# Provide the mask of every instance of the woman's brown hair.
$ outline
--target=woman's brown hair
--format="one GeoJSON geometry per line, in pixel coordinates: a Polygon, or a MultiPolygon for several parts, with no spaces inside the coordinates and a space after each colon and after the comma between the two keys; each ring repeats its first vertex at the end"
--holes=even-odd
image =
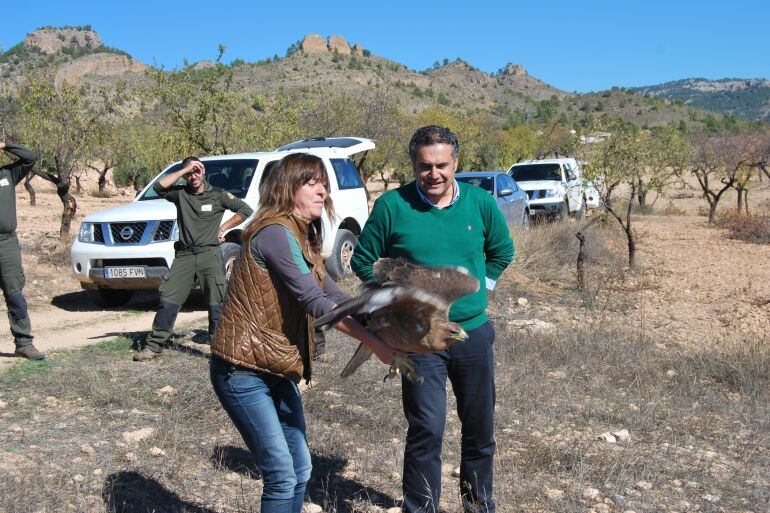
{"type": "MultiPolygon", "coordinates": [[[[329,183],[324,164],[321,158],[307,153],[295,153],[286,156],[271,167],[266,169],[267,175],[262,178],[259,189],[260,197],[259,207],[252,221],[244,230],[243,239],[249,241],[254,234],[253,229],[263,220],[271,217],[292,216],[294,207],[294,197],[300,187],[312,180],[320,181],[325,184],[327,191],[324,207],[330,219],[334,218],[334,212],[329,189],[329,183]]],[[[311,245],[315,251],[320,250],[322,242],[322,224],[320,218],[311,222],[308,231],[311,245]]]]}

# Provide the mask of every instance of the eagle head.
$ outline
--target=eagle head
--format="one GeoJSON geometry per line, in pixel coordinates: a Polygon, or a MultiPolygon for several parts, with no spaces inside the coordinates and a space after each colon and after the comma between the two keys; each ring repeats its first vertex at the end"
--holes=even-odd
{"type": "Polygon", "coordinates": [[[445,341],[450,345],[458,341],[463,341],[467,340],[468,336],[467,332],[457,323],[450,322],[445,325],[445,329],[446,327],[445,341]]]}

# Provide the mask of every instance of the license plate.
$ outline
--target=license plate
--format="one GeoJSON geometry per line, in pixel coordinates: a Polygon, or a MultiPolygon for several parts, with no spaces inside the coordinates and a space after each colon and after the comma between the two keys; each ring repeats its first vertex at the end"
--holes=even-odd
{"type": "Polygon", "coordinates": [[[141,266],[134,266],[130,267],[106,267],[104,270],[104,275],[106,279],[123,278],[146,278],[146,273],[145,268],[141,266]]]}

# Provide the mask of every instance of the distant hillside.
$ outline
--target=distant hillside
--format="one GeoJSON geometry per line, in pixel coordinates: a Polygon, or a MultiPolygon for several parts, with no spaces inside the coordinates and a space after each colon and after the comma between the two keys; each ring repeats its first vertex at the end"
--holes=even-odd
{"type": "MultiPolygon", "coordinates": [[[[710,113],[695,106],[638,91],[617,88],[599,93],[570,94],[529,75],[523,65],[507,64],[495,73],[486,73],[459,59],[437,61],[432,68],[418,71],[378,55],[358,43],[350,44],[339,34],[326,37],[310,34],[288,47],[285,57],[277,56],[250,63],[236,58],[233,63],[237,88],[245,93],[267,95],[280,91],[312,94],[325,89],[356,91],[384,90],[408,112],[417,112],[436,103],[469,111],[488,111],[502,121],[517,123],[531,119],[548,123],[557,120],[576,127],[599,117],[621,118],[641,126],[657,126],[675,122],[694,129],[705,122],[710,113]]],[[[78,84],[85,92],[96,91],[96,87],[121,82],[131,89],[147,84],[146,65],[130,57],[126,52],[105,46],[100,36],[88,26],[82,27],[43,27],[27,35],[22,42],[0,55],[0,90],[14,90],[31,71],[56,70],[55,80],[78,84]]],[[[193,67],[203,70],[213,64],[202,60],[193,67]]]]}
{"type": "Polygon", "coordinates": [[[635,89],[640,93],[663,97],[669,100],[713,111],[722,114],[731,114],[745,120],[753,120],[770,121],[770,80],[762,79],[741,79],[733,78],[717,80],[710,80],[699,78],[674,81],[658,85],[642,87],[635,89]]]}

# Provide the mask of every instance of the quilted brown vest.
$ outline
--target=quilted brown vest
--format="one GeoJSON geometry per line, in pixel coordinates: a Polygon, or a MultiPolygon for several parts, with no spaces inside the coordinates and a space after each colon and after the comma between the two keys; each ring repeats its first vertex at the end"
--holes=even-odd
{"type": "MultiPolygon", "coordinates": [[[[298,383],[301,378],[311,380],[311,361],[315,354],[312,320],[282,282],[267,269],[262,268],[251,255],[251,239],[242,241],[240,254],[234,265],[222,311],[215,333],[211,353],[228,362],[254,370],[280,376],[298,383]]],[[[307,224],[293,217],[276,217],[259,221],[252,237],[269,225],[278,224],[287,227],[296,238],[315,279],[322,286],[325,270],[320,256],[312,251],[307,234],[307,224]]]]}

